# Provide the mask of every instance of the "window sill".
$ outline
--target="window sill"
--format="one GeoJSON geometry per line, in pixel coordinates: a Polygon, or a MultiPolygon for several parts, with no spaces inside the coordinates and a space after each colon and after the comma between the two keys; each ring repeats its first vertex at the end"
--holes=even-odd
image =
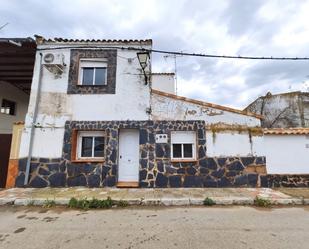
{"type": "Polygon", "coordinates": [[[75,86],[80,87],[82,88],[83,87],[107,87],[107,84],[101,85],[86,85],[78,84],[75,86]]]}
{"type": "Polygon", "coordinates": [[[101,163],[105,162],[105,159],[75,159],[70,161],[73,163],[101,163]]]}
{"type": "Polygon", "coordinates": [[[173,163],[177,163],[182,162],[184,163],[195,162],[199,161],[196,159],[171,159],[172,164],[173,163]]]}

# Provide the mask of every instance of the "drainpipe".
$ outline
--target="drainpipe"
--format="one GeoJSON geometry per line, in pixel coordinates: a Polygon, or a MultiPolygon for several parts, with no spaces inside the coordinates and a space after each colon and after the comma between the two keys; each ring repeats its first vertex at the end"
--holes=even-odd
{"type": "Polygon", "coordinates": [[[42,73],[42,53],[40,53],[39,75],[38,80],[38,84],[36,96],[32,122],[31,127],[30,134],[30,138],[28,155],[27,159],[25,177],[24,181],[24,185],[25,187],[28,183],[29,179],[30,167],[32,155],[34,138],[35,125],[37,120],[38,110],[38,106],[40,98],[42,73]]]}

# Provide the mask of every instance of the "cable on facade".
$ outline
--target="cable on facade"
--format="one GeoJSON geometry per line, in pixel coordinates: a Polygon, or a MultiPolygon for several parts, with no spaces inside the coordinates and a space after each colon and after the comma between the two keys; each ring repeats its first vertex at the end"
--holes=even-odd
{"type": "Polygon", "coordinates": [[[41,51],[48,50],[74,49],[82,48],[103,49],[116,49],[129,50],[140,51],[156,53],[185,56],[198,57],[214,58],[225,59],[236,59],[257,60],[294,60],[292,61],[301,60],[309,60],[309,57],[285,57],[263,56],[243,56],[237,55],[239,56],[227,55],[219,55],[211,54],[195,53],[183,52],[171,51],[154,49],[150,49],[133,47],[111,46],[90,46],[87,45],[83,46],[64,46],[60,47],[44,48],[38,48],[37,50],[41,51]]]}

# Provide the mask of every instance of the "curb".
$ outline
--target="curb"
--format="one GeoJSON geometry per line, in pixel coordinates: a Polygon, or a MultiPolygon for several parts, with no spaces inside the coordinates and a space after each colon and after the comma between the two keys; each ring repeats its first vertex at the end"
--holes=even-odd
{"type": "Polygon", "coordinates": [[[5,205],[13,205],[15,201],[15,198],[0,198],[0,206],[5,205]]]}
{"type": "MultiPolygon", "coordinates": [[[[198,198],[192,198],[194,199],[186,198],[163,198],[161,199],[122,199],[120,200],[127,201],[129,205],[134,206],[196,206],[202,206],[204,199],[198,198]]],[[[47,200],[38,198],[37,199],[23,198],[0,198],[0,206],[6,205],[25,206],[31,205],[36,206],[44,206],[47,200]]],[[[231,205],[254,205],[254,198],[250,197],[209,197],[214,200],[216,204],[214,205],[224,205],[222,206],[231,205]]],[[[297,198],[287,198],[285,199],[268,199],[270,202],[270,204],[275,206],[278,205],[288,206],[295,205],[309,205],[309,199],[297,198]]],[[[70,199],[66,198],[59,198],[57,199],[50,199],[50,201],[54,201],[56,205],[64,206],[68,204],[70,199]]],[[[115,199],[115,201],[119,201],[120,199],[115,199]]]]}
{"type": "Polygon", "coordinates": [[[271,200],[271,204],[274,205],[303,205],[305,204],[303,199],[301,198],[291,198],[289,199],[285,199],[271,200]]]}

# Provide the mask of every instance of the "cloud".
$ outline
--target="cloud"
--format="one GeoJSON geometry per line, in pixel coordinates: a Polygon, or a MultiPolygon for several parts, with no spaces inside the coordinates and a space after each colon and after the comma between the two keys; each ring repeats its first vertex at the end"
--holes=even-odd
{"type": "MultiPolygon", "coordinates": [[[[215,1],[193,0],[147,0],[113,1],[103,0],[83,1],[79,0],[47,1],[31,0],[23,1],[11,0],[2,2],[0,13],[0,25],[9,21],[9,25],[0,31],[0,37],[25,37],[40,34],[46,37],[101,38],[123,39],[128,38],[140,39],[153,38],[154,48],[168,50],[217,54],[268,56],[309,56],[309,25],[308,20],[309,2],[304,0],[293,1],[287,0],[275,0],[271,1],[261,0],[221,0],[215,1]]],[[[264,94],[268,91],[279,92],[304,89],[304,81],[308,80],[308,62],[303,61],[251,61],[229,60],[189,57],[177,57],[178,92],[183,95],[233,107],[243,108],[257,97],[264,94]]],[[[153,54],[153,71],[174,71],[174,59],[160,54],[153,54]]]]}

